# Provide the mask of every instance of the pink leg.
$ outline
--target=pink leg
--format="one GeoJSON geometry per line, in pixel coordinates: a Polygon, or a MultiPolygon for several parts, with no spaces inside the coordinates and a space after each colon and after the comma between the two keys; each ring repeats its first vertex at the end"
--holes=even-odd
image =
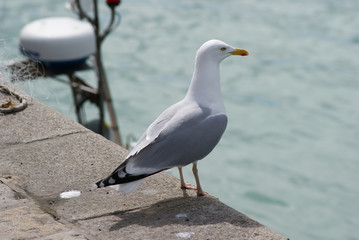
{"type": "Polygon", "coordinates": [[[183,167],[178,167],[180,178],[180,185],[181,189],[187,189],[196,190],[197,188],[193,185],[185,182],[183,177],[182,168],[183,167]]]}
{"type": "Polygon", "coordinates": [[[193,165],[192,169],[196,182],[197,187],[191,184],[185,182],[183,176],[181,167],[178,167],[180,177],[181,189],[184,189],[197,190],[197,196],[209,196],[215,198],[215,197],[206,192],[202,190],[199,179],[197,165],[196,163],[193,163],[193,165]]]}
{"type": "Polygon", "coordinates": [[[209,193],[205,193],[202,189],[200,183],[198,173],[197,164],[196,162],[194,163],[193,164],[192,170],[196,181],[197,189],[197,196],[203,196],[209,193]]]}

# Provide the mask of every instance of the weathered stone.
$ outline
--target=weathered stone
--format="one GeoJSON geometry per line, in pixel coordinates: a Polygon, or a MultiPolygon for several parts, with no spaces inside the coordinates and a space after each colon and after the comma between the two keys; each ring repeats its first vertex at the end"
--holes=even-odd
{"type": "Polygon", "coordinates": [[[268,228],[227,206],[213,197],[197,197],[193,190],[180,190],[178,179],[165,172],[154,175],[145,180],[132,194],[125,195],[110,188],[91,190],[92,184],[110,173],[126,155],[127,151],[99,135],[92,132],[35,100],[31,100],[27,108],[21,112],[0,116],[0,203],[0,239],[72,239],[76,240],[91,239],[287,239],[268,228]],[[77,198],[63,199],[58,196],[67,190],[79,190],[82,194],[77,198]]]}

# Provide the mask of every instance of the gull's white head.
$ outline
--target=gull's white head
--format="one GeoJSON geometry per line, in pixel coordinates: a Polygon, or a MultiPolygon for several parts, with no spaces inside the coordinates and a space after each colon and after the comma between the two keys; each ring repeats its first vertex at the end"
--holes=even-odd
{"type": "Polygon", "coordinates": [[[206,42],[198,49],[196,56],[197,59],[201,58],[205,58],[214,60],[218,62],[219,63],[226,58],[232,55],[238,55],[245,56],[249,55],[247,51],[243,49],[235,48],[229,45],[222,41],[218,40],[210,40],[206,42]]]}

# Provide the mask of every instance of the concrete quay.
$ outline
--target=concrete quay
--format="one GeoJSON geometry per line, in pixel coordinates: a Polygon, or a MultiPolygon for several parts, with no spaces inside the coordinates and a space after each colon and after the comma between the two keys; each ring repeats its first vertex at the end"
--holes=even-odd
{"type": "MultiPolygon", "coordinates": [[[[26,96],[29,105],[23,110],[15,113],[0,114],[0,240],[19,239],[53,240],[64,239],[74,240],[125,239],[272,239],[288,239],[224,204],[213,197],[197,197],[194,191],[179,189],[179,180],[165,172],[148,177],[133,194],[125,195],[110,188],[91,190],[92,184],[111,172],[127,154],[126,150],[89,130],[36,100],[26,96]],[[59,197],[60,193],[70,190],[80,190],[81,196],[67,199],[59,197]]],[[[0,91],[0,101],[8,97],[0,91]]]]}

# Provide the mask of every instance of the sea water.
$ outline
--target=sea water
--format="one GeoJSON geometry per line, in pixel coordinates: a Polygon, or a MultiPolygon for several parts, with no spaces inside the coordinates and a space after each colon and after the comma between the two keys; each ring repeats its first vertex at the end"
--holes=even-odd
{"type": "MultiPolygon", "coordinates": [[[[274,1],[216,0],[179,1],[159,0],[132,0],[122,2],[118,9],[122,16],[120,25],[109,36],[103,44],[104,63],[120,127],[122,138],[132,135],[139,137],[146,128],[165,108],[183,98],[187,90],[193,70],[195,52],[202,43],[210,39],[220,39],[232,45],[249,51],[249,57],[230,57],[221,64],[221,85],[229,122],[226,132],[216,149],[199,164],[199,173],[203,188],[227,204],[292,239],[358,239],[359,231],[359,19],[359,0],[334,1],[310,0],[297,1],[283,0],[274,1]]],[[[21,0],[12,1],[4,0],[0,4],[0,50],[1,62],[21,58],[18,52],[18,38],[21,28],[30,21],[45,17],[58,16],[75,16],[65,9],[63,1],[21,0]]],[[[76,119],[69,86],[49,79],[40,80],[16,84],[34,97],[72,118],[76,119]]],[[[103,1],[99,1],[103,26],[109,19],[109,12],[103,1]]],[[[89,120],[96,117],[97,111],[90,105],[86,113],[89,120]]],[[[190,167],[185,169],[185,180],[194,183],[190,167]]],[[[94,74],[85,72],[80,75],[94,84],[94,74]]],[[[172,173],[177,176],[177,171],[173,168],[172,173]]]]}

